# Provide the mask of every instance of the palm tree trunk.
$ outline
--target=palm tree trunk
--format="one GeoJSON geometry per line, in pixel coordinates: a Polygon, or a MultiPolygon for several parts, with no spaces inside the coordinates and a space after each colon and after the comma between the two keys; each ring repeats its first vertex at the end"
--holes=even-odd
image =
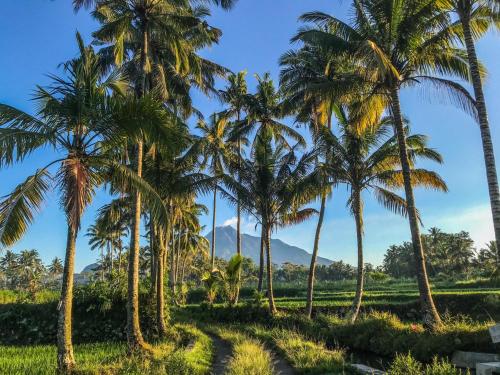
{"type": "Polygon", "coordinates": [[[216,227],[215,228],[216,222],[216,211],[217,191],[217,187],[214,188],[213,203],[213,210],[212,231],[212,235],[211,242],[212,240],[211,247],[211,264],[213,270],[215,267],[215,245],[216,237],[215,233],[216,227]]]}
{"type": "Polygon", "coordinates": [[[105,261],[103,248],[101,246],[100,250],[101,262],[101,268],[100,272],[101,278],[101,282],[104,282],[104,275],[105,261]]]}
{"type": "Polygon", "coordinates": [[[269,303],[269,310],[271,315],[277,314],[277,311],[274,300],[272,281],[272,269],[271,248],[271,244],[270,240],[271,234],[271,230],[270,226],[268,226],[265,234],[267,262],[267,291],[269,303]]]}
{"type": "Polygon", "coordinates": [[[357,255],[358,259],[357,272],[357,281],[355,297],[353,302],[350,319],[352,324],[356,321],[360,310],[362,299],[364,284],[364,270],[363,247],[363,228],[362,211],[361,192],[354,188],[353,206],[356,227],[357,243],[357,255]]]}
{"type": "Polygon", "coordinates": [[[312,315],[313,301],[313,291],[315,275],[316,263],[318,253],[321,228],[323,223],[326,204],[326,192],[322,192],[321,199],[320,211],[316,230],[315,235],[313,251],[311,258],[310,271],[309,269],[308,282],[307,299],[306,310],[306,314],[309,319],[312,315]]]}
{"type": "Polygon", "coordinates": [[[151,283],[150,296],[154,296],[157,290],[156,287],[157,286],[156,279],[156,275],[157,261],[159,256],[155,256],[155,252],[159,251],[161,245],[156,244],[156,229],[150,214],[150,239],[149,237],[150,242],[151,262],[151,266],[150,275],[151,283]]]}
{"type": "Polygon", "coordinates": [[[57,353],[58,370],[63,373],[70,373],[75,364],[72,342],[72,314],[73,292],[74,268],[74,261],[76,249],[76,238],[77,232],[68,224],[67,242],[62,282],[62,287],[60,301],[58,307],[59,311],[57,331],[57,353]]]}
{"type": "MultiPolygon", "coordinates": [[[[241,243],[241,204],[239,195],[238,193],[237,204],[237,236],[236,240],[237,244],[237,254],[240,255],[242,254],[241,243]]],[[[238,181],[241,185],[240,169],[241,171],[241,140],[239,136],[237,143],[238,151],[238,181]]],[[[237,287],[235,299],[234,304],[237,305],[238,303],[240,290],[241,270],[242,266],[238,272],[237,287]]],[[[238,111],[237,121],[240,122],[240,112],[238,111]]]]}
{"type": "Polygon", "coordinates": [[[114,258],[113,260],[114,246],[112,245],[110,245],[110,278],[112,277],[114,266],[114,258]]]}
{"type": "MultiPolygon", "coordinates": [[[[138,190],[135,194],[133,213],[133,218],[128,262],[129,266],[128,273],[128,288],[127,311],[127,338],[129,351],[132,352],[144,347],[144,340],[141,332],[139,320],[139,260],[141,205],[141,195],[138,190]]],[[[143,143],[140,140],[137,145],[137,175],[142,178],[143,143]]]]}
{"type": "Polygon", "coordinates": [[[265,237],[265,230],[263,225],[262,224],[261,234],[260,251],[259,266],[258,287],[258,293],[262,292],[263,286],[264,265],[264,257],[265,237]]]}
{"type": "Polygon", "coordinates": [[[411,175],[406,140],[406,136],[403,123],[400,105],[398,88],[394,88],[391,92],[391,107],[395,125],[395,131],[397,139],[404,182],[405,195],[407,204],[407,209],[412,241],[421,306],[424,324],[428,328],[433,329],[441,325],[441,320],[433,300],[427,274],[424,254],[416,211],[415,202],[411,180],[411,175]]]}
{"type": "Polygon", "coordinates": [[[158,256],[156,257],[157,261],[156,284],[156,310],[157,326],[158,332],[161,337],[166,335],[167,329],[166,330],[164,308],[165,310],[164,289],[164,274],[163,255],[165,250],[164,245],[163,236],[160,230],[158,242],[158,256]]]}
{"type": "Polygon", "coordinates": [[[169,282],[172,293],[172,295],[175,295],[176,288],[175,283],[175,265],[174,267],[175,259],[175,253],[174,255],[175,247],[175,231],[174,233],[175,224],[172,219],[172,222],[169,224],[172,226],[169,230],[171,237],[170,251],[169,258],[170,265],[169,266],[169,282]]]}
{"type": "Polygon", "coordinates": [[[481,137],[486,170],[490,202],[493,220],[496,243],[498,248],[500,243],[500,194],[496,166],[494,151],[485,101],[479,69],[479,65],[470,27],[470,17],[460,14],[461,23],[464,31],[464,35],[473,87],[476,101],[476,108],[478,113],[481,137]]]}
{"type": "Polygon", "coordinates": [[[122,263],[122,251],[123,249],[121,236],[120,234],[118,241],[118,257],[119,255],[118,264],[118,271],[119,275],[121,273],[122,263]]]}

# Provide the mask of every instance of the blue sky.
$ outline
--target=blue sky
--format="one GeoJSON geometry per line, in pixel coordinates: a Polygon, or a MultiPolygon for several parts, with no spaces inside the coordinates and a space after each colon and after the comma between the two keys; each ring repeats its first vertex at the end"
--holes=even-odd
{"type": "MultiPolygon", "coordinates": [[[[417,89],[403,92],[402,105],[404,113],[411,121],[413,131],[430,136],[430,145],[441,152],[445,160],[444,166],[433,166],[446,180],[450,190],[448,194],[417,190],[416,198],[426,229],[436,226],[448,231],[468,230],[479,248],[493,237],[493,232],[478,128],[469,117],[453,107],[441,104],[439,99],[417,89]]],[[[35,109],[30,97],[36,84],[43,85],[48,83],[47,73],[58,73],[58,64],[74,56],[76,52],[75,31],[79,31],[87,42],[91,41],[91,32],[97,27],[85,10],[75,15],[68,0],[7,0],[2,3],[2,21],[0,25],[0,102],[13,105],[29,112],[35,109]]],[[[215,9],[209,23],[222,29],[224,34],[219,44],[203,52],[203,55],[235,71],[247,69],[250,89],[255,87],[254,73],[270,72],[276,81],[279,73],[278,57],[291,47],[289,40],[299,27],[298,16],[306,11],[321,10],[346,19],[349,1],[321,0],[241,0],[230,13],[215,9]]],[[[342,260],[355,264],[355,236],[353,220],[345,207],[347,188],[339,187],[329,201],[320,244],[320,255],[335,260],[342,260]]],[[[408,240],[410,236],[406,220],[384,210],[367,194],[365,198],[365,245],[367,262],[380,264],[388,245],[408,240]]],[[[58,196],[54,192],[24,238],[12,249],[37,248],[46,262],[56,256],[63,258],[66,232],[64,215],[59,208],[58,196]]],[[[478,43],[478,54],[489,70],[489,76],[484,84],[494,143],[499,159],[500,135],[500,108],[499,104],[500,82],[500,54],[498,33],[491,33],[478,43]]],[[[0,195],[6,195],[19,182],[50,159],[51,153],[42,149],[24,163],[0,171],[0,195]]],[[[78,271],[98,256],[89,249],[84,233],[95,216],[95,209],[110,200],[106,194],[100,193],[85,214],[81,233],[78,240],[76,266],[78,271]]],[[[279,231],[274,236],[294,245],[311,250],[316,220],[312,219],[306,223],[279,231]]],[[[195,104],[206,115],[221,109],[219,101],[195,94],[195,104]]],[[[234,223],[234,209],[221,200],[218,205],[217,220],[218,225],[234,223]]],[[[245,217],[243,228],[248,233],[254,233],[254,222],[245,217]]],[[[210,197],[201,197],[200,201],[211,208],[210,197]]],[[[210,217],[203,217],[202,223],[210,226],[210,217]]]]}

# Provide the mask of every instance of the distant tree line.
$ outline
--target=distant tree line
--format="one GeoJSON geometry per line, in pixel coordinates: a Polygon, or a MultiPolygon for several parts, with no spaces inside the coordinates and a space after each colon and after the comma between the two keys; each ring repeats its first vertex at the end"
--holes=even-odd
{"type": "Polygon", "coordinates": [[[8,250],[5,252],[4,256],[0,258],[0,287],[13,290],[18,290],[30,293],[31,296],[44,287],[49,287],[59,285],[59,278],[63,271],[63,265],[60,259],[56,257],[47,265],[44,265],[37,250],[33,249],[29,250],[23,250],[18,253],[8,250]]]}
{"type": "MultiPolygon", "coordinates": [[[[487,243],[483,248],[476,250],[469,233],[465,231],[457,233],[446,233],[437,228],[431,228],[428,233],[422,236],[422,242],[425,250],[427,270],[430,277],[443,276],[457,278],[464,278],[476,276],[490,277],[498,275],[499,256],[494,241],[487,243]]],[[[384,272],[395,278],[416,277],[412,245],[409,241],[402,244],[390,246],[385,255],[382,267],[384,272]]]]}

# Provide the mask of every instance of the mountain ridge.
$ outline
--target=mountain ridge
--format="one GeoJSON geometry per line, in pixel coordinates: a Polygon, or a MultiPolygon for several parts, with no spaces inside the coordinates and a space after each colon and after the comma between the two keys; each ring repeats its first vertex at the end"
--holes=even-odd
{"type": "MultiPolygon", "coordinates": [[[[298,265],[309,266],[312,255],[302,248],[288,244],[279,239],[271,239],[272,259],[273,264],[280,266],[287,262],[298,265]]],[[[236,230],[231,226],[220,226],[215,228],[216,240],[215,239],[216,249],[216,256],[226,260],[230,259],[236,253],[236,230]]],[[[241,237],[242,247],[242,255],[251,259],[258,264],[260,256],[260,237],[253,236],[248,234],[242,233],[241,237]]],[[[317,257],[317,265],[330,265],[333,261],[323,257],[317,257]]],[[[212,230],[204,237],[211,243],[212,230]]]]}

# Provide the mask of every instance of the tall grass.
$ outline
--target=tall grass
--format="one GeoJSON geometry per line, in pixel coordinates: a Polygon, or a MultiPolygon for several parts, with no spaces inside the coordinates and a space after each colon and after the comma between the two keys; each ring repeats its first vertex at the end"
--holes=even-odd
{"type": "Polygon", "coordinates": [[[312,375],[317,374],[333,373],[338,374],[356,374],[357,372],[346,365],[344,358],[346,353],[341,349],[337,349],[331,350],[327,349],[323,343],[311,341],[306,339],[296,331],[281,328],[267,329],[262,326],[254,325],[245,329],[256,337],[260,338],[274,346],[300,374],[308,374],[312,375]]]}
{"type": "MultiPolygon", "coordinates": [[[[212,348],[210,338],[193,326],[185,325],[173,326],[173,335],[178,341],[165,341],[154,344],[148,351],[129,357],[125,343],[110,342],[75,345],[75,357],[77,364],[75,374],[95,375],[102,374],[161,375],[204,375],[210,373],[212,348]],[[181,345],[181,341],[186,341],[186,345],[181,345]]],[[[0,374],[19,375],[53,375],[56,370],[56,348],[52,345],[38,345],[34,346],[0,346],[0,374]]]]}
{"type": "Polygon", "coordinates": [[[233,329],[219,327],[211,330],[216,334],[223,339],[231,343],[233,353],[230,360],[227,365],[226,372],[227,375],[271,375],[274,373],[271,355],[258,340],[252,339],[246,335],[233,329]]]}

